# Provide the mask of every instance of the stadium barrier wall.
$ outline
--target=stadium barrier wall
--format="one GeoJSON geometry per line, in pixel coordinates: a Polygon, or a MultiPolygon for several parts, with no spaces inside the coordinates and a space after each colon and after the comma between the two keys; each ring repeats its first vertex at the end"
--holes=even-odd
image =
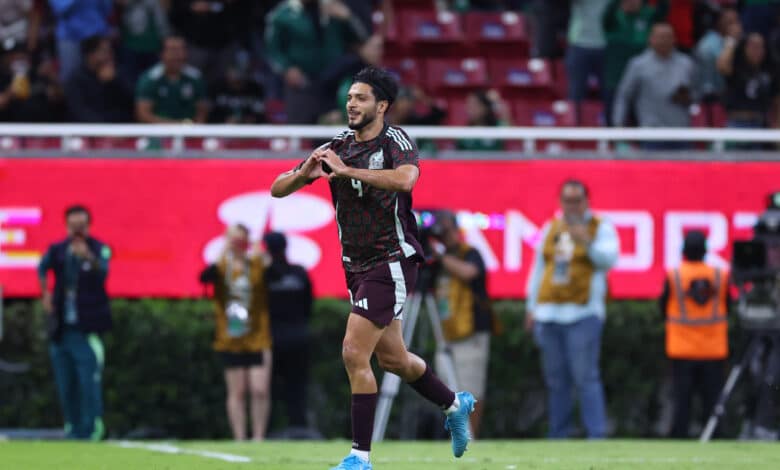
{"type": "MultiPolygon", "coordinates": [[[[317,296],[346,297],[333,209],[327,185],[320,181],[285,199],[273,199],[268,191],[275,176],[297,164],[295,160],[0,158],[0,281],[7,297],[26,297],[39,295],[35,267],[48,244],[64,236],[63,210],[72,203],[86,204],[94,214],[93,234],[111,245],[114,254],[109,279],[109,292],[116,297],[193,297],[203,292],[196,279],[200,269],[219,254],[226,225],[240,221],[250,227],[252,240],[256,242],[265,230],[280,230],[290,235],[289,258],[311,269],[317,296]]],[[[690,228],[704,228],[709,234],[710,261],[726,267],[733,240],[749,237],[757,215],[762,212],[767,193],[780,189],[780,165],[774,162],[645,161],[603,160],[468,161],[434,160],[421,163],[421,177],[413,195],[416,209],[445,207],[458,211],[468,241],[481,251],[489,270],[489,290],[495,298],[521,298],[543,222],[558,209],[557,195],[561,182],[574,176],[589,184],[594,211],[616,223],[621,239],[621,257],[610,277],[611,295],[616,298],[652,298],[659,293],[664,270],[679,262],[683,233],[690,228]]]]}

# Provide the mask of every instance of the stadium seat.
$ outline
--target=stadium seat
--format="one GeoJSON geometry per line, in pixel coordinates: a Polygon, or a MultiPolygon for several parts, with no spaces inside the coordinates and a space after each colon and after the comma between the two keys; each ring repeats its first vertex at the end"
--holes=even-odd
{"type": "Polygon", "coordinates": [[[501,89],[502,95],[510,97],[515,96],[533,96],[537,98],[554,98],[558,96],[553,77],[553,71],[550,62],[542,59],[517,60],[501,59],[490,59],[489,66],[491,83],[501,89]]]}
{"type": "Polygon", "coordinates": [[[577,119],[576,104],[566,100],[556,100],[521,99],[513,101],[512,105],[515,122],[520,126],[561,127],[604,127],[603,104],[598,101],[583,101],[580,105],[581,118],[578,124],[577,119]]]}
{"type": "Polygon", "coordinates": [[[450,12],[443,12],[421,11],[410,11],[400,12],[397,17],[401,28],[401,43],[405,42],[411,45],[416,56],[461,56],[463,52],[464,37],[459,16],[450,12]]]}
{"type": "Polygon", "coordinates": [[[383,61],[383,66],[399,80],[401,84],[407,85],[420,84],[425,83],[425,76],[421,61],[412,57],[402,57],[404,58],[392,59],[387,59],[383,61]]]}
{"type": "Polygon", "coordinates": [[[267,99],[265,102],[265,117],[268,122],[274,124],[284,124],[287,120],[286,108],[283,100],[271,99],[267,99]]]}
{"type": "Polygon", "coordinates": [[[426,66],[426,84],[430,91],[442,95],[462,97],[467,91],[484,87],[488,85],[487,65],[482,58],[464,58],[462,59],[428,59],[426,66]]]}
{"type": "Polygon", "coordinates": [[[465,36],[467,43],[477,45],[479,55],[487,57],[503,56],[517,58],[526,56],[528,51],[528,38],[526,21],[524,16],[514,12],[507,11],[502,13],[480,12],[469,12],[463,16],[465,36]]]}

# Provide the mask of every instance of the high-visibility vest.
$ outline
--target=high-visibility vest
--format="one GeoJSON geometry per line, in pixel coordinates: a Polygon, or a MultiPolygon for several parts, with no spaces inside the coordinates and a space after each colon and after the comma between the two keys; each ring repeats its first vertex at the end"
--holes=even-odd
{"type": "Polygon", "coordinates": [[[725,359],[728,355],[727,316],[728,276],[723,270],[710,266],[703,262],[686,262],[681,263],[679,268],[669,271],[668,276],[670,291],[666,309],[667,316],[666,325],[666,348],[667,356],[674,359],[707,360],[725,359]],[[693,298],[691,290],[693,282],[708,280],[712,289],[708,298],[697,301],[693,298]]]}

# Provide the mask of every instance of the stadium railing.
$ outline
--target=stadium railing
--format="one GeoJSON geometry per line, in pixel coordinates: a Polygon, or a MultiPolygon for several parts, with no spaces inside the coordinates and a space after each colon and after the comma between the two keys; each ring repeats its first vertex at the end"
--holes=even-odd
{"type": "MultiPolygon", "coordinates": [[[[324,141],[343,131],[346,126],[290,125],[202,125],[194,124],[172,125],[116,124],[2,124],[0,128],[0,152],[7,157],[16,154],[40,154],[44,152],[76,154],[140,151],[183,157],[205,154],[217,157],[221,154],[262,158],[279,157],[286,153],[312,148],[313,142],[324,141]],[[242,141],[265,142],[257,145],[231,146],[224,143],[242,141]],[[90,139],[102,139],[102,144],[92,145],[90,139]],[[124,139],[121,144],[115,142],[124,139]]],[[[627,142],[689,142],[699,144],[681,153],[702,152],[712,155],[730,153],[729,144],[753,143],[774,145],[780,143],[780,130],[754,130],[719,128],[605,128],[406,126],[405,128],[412,138],[439,141],[454,141],[458,139],[485,139],[512,142],[506,154],[541,154],[583,152],[610,158],[627,154],[621,144],[627,142]],[[564,147],[549,147],[540,150],[540,143],[563,142],[564,147]],[[574,149],[566,148],[564,144],[574,144],[574,149]],[[590,147],[576,146],[588,142],[590,147]]],[[[777,152],[759,152],[764,158],[777,159],[777,152]]],[[[637,148],[629,146],[630,154],[636,153],[637,148]]],[[[664,151],[665,157],[675,153],[664,151]]],[[[750,153],[739,149],[740,154],[750,153]]]]}

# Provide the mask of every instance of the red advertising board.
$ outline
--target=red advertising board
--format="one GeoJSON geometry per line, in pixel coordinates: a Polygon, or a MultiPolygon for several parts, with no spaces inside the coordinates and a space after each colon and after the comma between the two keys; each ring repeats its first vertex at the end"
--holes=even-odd
{"type": "MultiPolygon", "coordinates": [[[[64,237],[63,210],[76,202],[87,205],[94,215],[93,235],[110,244],[114,253],[109,280],[110,293],[117,296],[197,296],[203,292],[196,278],[200,269],[220,252],[225,226],[238,221],[249,226],[255,241],[269,228],[286,232],[290,236],[289,256],[310,269],[318,295],[346,296],[335,222],[327,184],[320,181],[285,199],[271,199],[268,189],[276,175],[294,165],[294,161],[230,160],[92,159],[0,159],[0,281],[7,296],[38,295],[36,264],[49,243],[64,237]]],[[[621,237],[621,257],[610,277],[611,294],[618,298],[648,298],[659,294],[664,269],[678,262],[682,237],[689,228],[704,228],[709,234],[710,260],[727,266],[732,240],[749,237],[756,216],[762,212],[767,193],[780,189],[780,164],[774,163],[623,161],[426,161],[422,165],[421,177],[414,192],[415,208],[447,207],[460,212],[466,238],[481,250],[489,269],[489,289],[495,297],[522,297],[540,227],[557,209],[557,192],[562,181],[575,176],[589,185],[593,209],[614,221],[621,237]]]]}

